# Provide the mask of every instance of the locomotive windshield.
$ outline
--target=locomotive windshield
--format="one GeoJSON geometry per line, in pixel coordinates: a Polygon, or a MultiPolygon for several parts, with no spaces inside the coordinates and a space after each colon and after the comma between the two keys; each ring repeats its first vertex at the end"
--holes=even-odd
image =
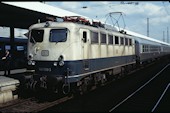
{"type": "Polygon", "coordinates": [[[30,42],[34,43],[38,42],[42,42],[43,40],[44,30],[38,30],[34,29],[31,31],[31,35],[30,42]]]}
{"type": "Polygon", "coordinates": [[[50,36],[49,41],[52,42],[65,42],[67,39],[67,31],[69,30],[65,29],[51,29],[50,32],[50,36]]]}

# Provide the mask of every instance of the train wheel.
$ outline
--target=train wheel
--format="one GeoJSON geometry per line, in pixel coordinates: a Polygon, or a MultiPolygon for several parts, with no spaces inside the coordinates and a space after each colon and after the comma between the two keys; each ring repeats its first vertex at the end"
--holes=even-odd
{"type": "Polygon", "coordinates": [[[82,95],[86,93],[88,88],[87,89],[87,84],[83,83],[80,87],[81,87],[80,94],[82,95]]]}
{"type": "Polygon", "coordinates": [[[102,74],[101,81],[101,85],[104,85],[107,80],[106,75],[104,74],[102,74]]]}
{"type": "Polygon", "coordinates": [[[80,81],[81,85],[77,86],[77,89],[76,87],[74,91],[73,89],[73,92],[75,96],[79,96],[84,94],[88,91],[89,87],[88,89],[88,84],[86,80],[84,79],[80,81]]]}

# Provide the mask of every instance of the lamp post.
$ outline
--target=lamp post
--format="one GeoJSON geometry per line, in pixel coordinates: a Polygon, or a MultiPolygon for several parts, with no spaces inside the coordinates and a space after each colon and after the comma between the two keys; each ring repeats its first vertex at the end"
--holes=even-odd
{"type": "Polygon", "coordinates": [[[169,43],[169,28],[167,26],[167,43],[169,43]]]}
{"type": "Polygon", "coordinates": [[[149,38],[149,18],[147,18],[147,35],[149,38]]]}
{"type": "Polygon", "coordinates": [[[164,30],[163,32],[163,42],[165,42],[165,37],[164,39],[165,34],[164,36],[164,30]]]}

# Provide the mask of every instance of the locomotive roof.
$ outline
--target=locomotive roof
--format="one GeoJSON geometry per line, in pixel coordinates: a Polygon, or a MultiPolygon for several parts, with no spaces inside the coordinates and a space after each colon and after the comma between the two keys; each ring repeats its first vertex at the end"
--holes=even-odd
{"type": "MultiPolygon", "coordinates": [[[[155,42],[166,45],[170,46],[170,44],[165,42],[163,42],[159,40],[153,39],[155,38],[148,37],[144,35],[137,33],[135,33],[135,32],[124,29],[124,30],[126,33],[126,35],[128,35],[136,37],[143,39],[144,39],[155,42]]],[[[50,23],[69,23],[76,24],[80,26],[84,26],[85,25],[81,24],[70,22],[51,22],[50,20],[50,23]]],[[[37,28],[39,24],[40,26],[41,24],[41,28],[43,23],[45,26],[45,22],[42,23],[38,23],[31,26],[29,27],[31,28],[36,26],[37,28]]],[[[86,25],[87,27],[91,27],[93,26],[86,25]]],[[[114,32],[118,32],[116,29],[114,32]]],[[[96,28],[98,27],[93,27],[96,28]]],[[[108,29],[107,31],[109,31],[108,29]]],[[[122,32],[121,34],[123,34],[122,32]]]]}
{"type": "MultiPolygon", "coordinates": [[[[65,23],[70,24],[69,27],[72,23],[72,25],[78,25],[80,27],[86,28],[84,27],[89,28],[91,28],[91,30],[94,29],[94,30],[97,29],[102,29],[107,31],[110,32],[114,31],[115,32],[121,34],[116,28],[111,29],[110,27],[110,30],[107,26],[106,28],[102,27],[97,27],[90,25],[86,25],[72,22],[58,22],[48,21],[50,25],[50,26],[54,27],[58,24],[62,25],[60,24],[67,24],[65,23]]],[[[33,24],[33,25],[28,28],[31,29],[34,27],[35,28],[44,27],[47,22],[43,22],[41,23],[33,24]]],[[[124,35],[123,33],[122,35],[124,35]]]]}

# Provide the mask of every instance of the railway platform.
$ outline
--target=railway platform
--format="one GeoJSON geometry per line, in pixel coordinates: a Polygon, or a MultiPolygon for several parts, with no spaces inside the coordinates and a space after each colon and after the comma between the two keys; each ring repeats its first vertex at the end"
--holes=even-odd
{"type": "MultiPolygon", "coordinates": [[[[10,73],[13,74],[23,73],[27,71],[27,69],[25,68],[21,69],[16,69],[10,70],[10,73]]],[[[4,71],[0,71],[0,74],[1,76],[4,75],[4,71]]]]}
{"type": "Polygon", "coordinates": [[[16,99],[18,98],[18,96],[16,92],[17,88],[18,87],[20,83],[19,80],[4,76],[0,76],[0,104],[3,104],[16,99]]]}
{"type": "Polygon", "coordinates": [[[10,70],[10,75],[8,76],[4,76],[4,71],[1,70],[0,73],[0,106],[14,100],[18,99],[18,95],[17,90],[19,86],[20,85],[22,84],[19,78],[21,78],[20,74],[21,75],[24,75],[26,73],[33,72],[33,70],[28,70],[25,68],[21,68],[23,69],[14,69],[10,70]]]}

